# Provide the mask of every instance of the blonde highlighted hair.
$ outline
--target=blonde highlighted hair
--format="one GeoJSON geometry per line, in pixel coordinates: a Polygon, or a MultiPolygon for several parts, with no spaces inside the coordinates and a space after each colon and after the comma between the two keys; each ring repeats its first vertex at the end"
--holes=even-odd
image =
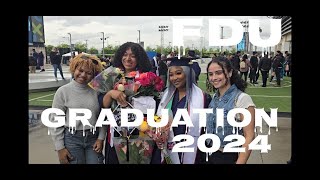
{"type": "Polygon", "coordinates": [[[100,60],[97,56],[93,55],[79,54],[78,55],[74,57],[74,58],[70,60],[70,71],[73,75],[75,71],[75,70],[80,67],[88,68],[92,70],[94,76],[95,76],[100,73],[103,69],[103,67],[100,60]]]}

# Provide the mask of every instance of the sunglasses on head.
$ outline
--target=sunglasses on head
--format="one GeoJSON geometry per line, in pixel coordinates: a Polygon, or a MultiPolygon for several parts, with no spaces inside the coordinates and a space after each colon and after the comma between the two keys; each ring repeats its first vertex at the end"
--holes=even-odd
{"type": "Polygon", "coordinates": [[[98,65],[98,61],[89,57],[85,55],[82,55],[81,58],[85,60],[89,60],[90,59],[91,60],[93,64],[98,65]]]}

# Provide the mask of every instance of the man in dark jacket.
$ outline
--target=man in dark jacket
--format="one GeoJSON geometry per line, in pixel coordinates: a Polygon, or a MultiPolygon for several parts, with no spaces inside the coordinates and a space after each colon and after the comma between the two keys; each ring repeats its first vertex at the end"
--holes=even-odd
{"type": "Polygon", "coordinates": [[[52,64],[54,68],[54,72],[55,80],[58,81],[57,74],[57,69],[59,69],[60,73],[61,76],[64,81],[65,79],[63,75],[61,64],[61,56],[57,48],[55,46],[50,53],[50,58],[51,64],[52,64]]]}
{"type": "MultiPolygon", "coordinates": [[[[38,62],[38,58],[39,54],[37,53],[35,49],[32,49],[32,54],[33,58],[37,61],[35,62],[38,62]]],[[[37,63],[36,68],[36,69],[40,69],[39,63],[37,63]]]]}
{"type": "Polygon", "coordinates": [[[241,52],[239,51],[237,51],[233,59],[231,59],[231,62],[233,66],[233,68],[239,72],[240,68],[240,58],[241,52]]]}
{"type": "Polygon", "coordinates": [[[280,86],[280,82],[281,74],[283,67],[284,57],[283,57],[281,52],[279,51],[277,51],[277,55],[275,57],[273,62],[272,67],[274,71],[276,76],[277,84],[278,88],[280,86]]]}
{"type": "Polygon", "coordinates": [[[262,87],[266,87],[267,77],[268,79],[268,73],[271,68],[271,59],[268,58],[266,54],[265,53],[264,57],[261,58],[259,64],[258,69],[259,67],[260,72],[261,70],[263,84],[262,87]]]}
{"type": "Polygon", "coordinates": [[[158,64],[159,66],[159,75],[160,77],[164,82],[166,88],[167,74],[168,69],[167,64],[162,60],[166,59],[166,56],[164,54],[162,54],[158,64]]]}
{"type": "MultiPolygon", "coordinates": [[[[193,69],[195,73],[195,78],[197,84],[198,82],[201,71],[201,69],[197,61],[194,60],[192,66],[193,69]]],[[[188,53],[188,57],[196,58],[196,55],[194,50],[189,50],[188,53]]]]}
{"type": "Polygon", "coordinates": [[[257,84],[259,84],[255,81],[257,81],[256,74],[258,66],[258,62],[257,53],[255,50],[253,53],[253,56],[251,56],[250,61],[251,66],[250,70],[250,74],[249,79],[250,77],[250,83],[257,84]]]}

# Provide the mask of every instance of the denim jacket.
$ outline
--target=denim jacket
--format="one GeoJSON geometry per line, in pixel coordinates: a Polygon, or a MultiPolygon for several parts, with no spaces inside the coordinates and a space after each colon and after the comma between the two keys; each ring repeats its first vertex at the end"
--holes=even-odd
{"type": "Polygon", "coordinates": [[[214,134],[218,136],[220,140],[221,144],[220,148],[222,148],[228,143],[230,142],[226,141],[223,141],[225,137],[232,134],[236,134],[238,130],[238,135],[243,135],[243,130],[239,128],[236,129],[227,122],[227,115],[230,110],[234,108],[235,108],[235,104],[238,97],[242,91],[241,91],[233,84],[225,93],[220,99],[219,97],[219,93],[215,93],[212,100],[209,105],[209,108],[213,108],[213,113],[208,115],[207,118],[207,123],[206,125],[207,129],[207,133],[214,134]],[[223,108],[224,110],[224,133],[221,126],[219,126],[216,130],[216,108],[223,108]]]}

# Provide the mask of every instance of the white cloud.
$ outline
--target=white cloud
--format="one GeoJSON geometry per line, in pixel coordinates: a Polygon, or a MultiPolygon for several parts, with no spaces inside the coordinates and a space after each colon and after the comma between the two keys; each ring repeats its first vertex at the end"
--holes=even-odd
{"type": "MultiPolygon", "coordinates": [[[[87,41],[89,48],[94,47],[98,49],[102,49],[102,42],[100,38],[102,38],[102,32],[105,32],[105,37],[109,37],[107,41],[105,41],[105,47],[107,44],[117,45],[128,41],[137,42],[138,36],[139,35],[138,30],[140,30],[140,40],[145,42],[145,46],[150,46],[154,47],[161,44],[161,34],[158,30],[159,25],[168,25],[170,30],[164,33],[164,43],[167,47],[172,40],[172,18],[203,18],[203,27],[201,28],[201,32],[205,39],[205,46],[208,46],[208,22],[208,18],[229,18],[241,21],[247,20],[253,18],[257,18],[261,20],[261,25],[262,31],[261,36],[267,38],[269,35],[269,28],[268,18],[265,16],[189,16],[185,17],[179,16],[76,16],[44,16],[44,25],[46,45],[57,45],[63,43],[69,44],[69,37],[68,33],[71,33],[72,44],[79,42],[85,43],[87,41]]],[[[185,37],[184,40],[186,47],[194,45],[194,47],[200,47],[200,37],[185,37]]],[[[231,36],[231,30],[227,28],[224,28],[224,37],[231,36]]]]}

